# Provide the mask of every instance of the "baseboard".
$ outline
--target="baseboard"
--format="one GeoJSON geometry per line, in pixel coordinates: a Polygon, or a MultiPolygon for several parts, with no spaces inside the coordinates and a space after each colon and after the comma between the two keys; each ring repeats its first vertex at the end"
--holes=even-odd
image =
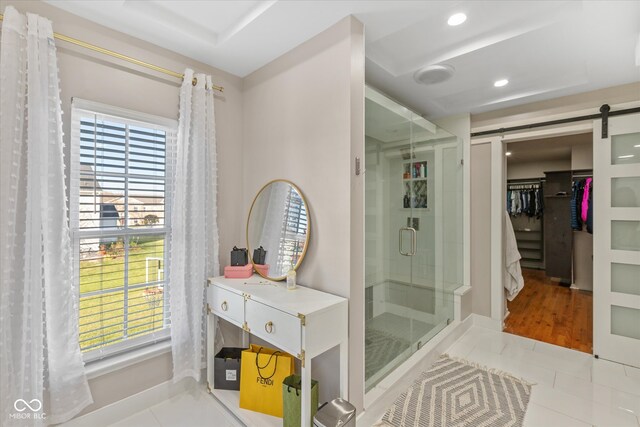
{"type": "Polygon", "coordinates": [[[485,316],[480,315],[475,313],[473,313],[468,317],[472,317],[473,325],[476,326],[483,327],[483,328],[501,332],[502,330],[502,321],[498,320],[485,316]]]}
{"type": "Polygon", "coordinates": [[[60,425],[66,427],[84,427],[88,426],[97,427],[105,427],[137,413],[144,409],[155,405],[163,401],[189,390],[193,390],[201,385],[189,378],[174,384],[171,380],[161,383],[155,386],[121,400],[105,406],[87,414],[73,419],[60,425]]]}

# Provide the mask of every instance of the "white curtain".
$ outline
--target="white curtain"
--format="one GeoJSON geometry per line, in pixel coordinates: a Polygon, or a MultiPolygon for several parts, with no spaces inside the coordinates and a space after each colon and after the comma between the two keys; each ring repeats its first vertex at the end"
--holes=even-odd
{"type": "Polygon", "coordinates": [[[0,239],[2,250],[0,258],[0,378],[1,425],[39,425],[62,422],[71,418],[92,402],[78,340],[78,308],[77,293],[73,285],[72,253],[67,210],[63,153],[62,126],[56,53],[51,22],[34,14],[21,15],[11,6],[5,8],[0,53],[0,201],[0,239]],[[31,414],[28,419],[17,420],[9,416],[16,414],[31,414]],[[27,409],[19,398],[30,403],[27,409]]]}
{"type": "Polygon", "coordinates": [[[181,89],[176,161],[172,192],[169,280],[171,316],[171,330],[174,383],[187,376],[199,381],[204,349],[204,323],[205,291],[207,278],[218,275],[219,271],[218,252],[218,237],[216,201],[217,191],[217,170],[214,103],[211,76],[196,74],[197,84],[192,86],[193,71],[187,68],[181,89]]]}

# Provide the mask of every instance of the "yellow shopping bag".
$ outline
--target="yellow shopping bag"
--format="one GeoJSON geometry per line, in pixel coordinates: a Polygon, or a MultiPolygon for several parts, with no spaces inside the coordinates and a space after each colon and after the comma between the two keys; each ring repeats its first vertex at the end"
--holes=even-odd
{"type": "Polygon", "coordinates": [[[283,417],[283,405],[282,384],[285,378],[294,373],[295,368],[293,356],[283,352],[255,345],[251,345],[249,349],[242,351],[241,363],[240,394],[240,408],[247,409],[279,417],[283,417]]]}

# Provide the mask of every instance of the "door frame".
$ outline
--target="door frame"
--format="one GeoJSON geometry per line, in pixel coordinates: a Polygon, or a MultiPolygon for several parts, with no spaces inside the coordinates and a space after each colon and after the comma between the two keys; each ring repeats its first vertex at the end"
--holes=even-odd
{"type": "MultiPolygon", "coordinates": [[[[471,144],[491,144],[491,150],[491,238],[490,245],[491,259],[491,317],[502,331],[504,327],[505,309],[504,282],[504,200],[506,193],[506,144],[521,141],[551,138],[593,132],[593,126],[592,121],[581,123],[574,123],[542,129],[514,132],[507,135],[500,135],[473,139],[471,144]]],[[[545,121],[544,117],[535,121],[545,121]]]]}
{"type": "MultiPolygon", "coordinates": [[[[513,132],[506,134],[471,138],[471,145],[486,144],[491,144],[491,216],[490,220],[491,238],[490,244],[491,262],[490,268],[491,288],[490,298],[491,318],[496,326],[501,332],[504,328],[505,307],[504,284],[504,211],[504,200],[506,193],[506,166],[505,147],[507,143],[572,135],[593,132],[594,128],[592,120],[578,122],[513,132]]],[[[596,113],[595,109],[576,109],[576,110],[554,115],[545,115],[522,120],[505,119],[502,127],[525,125],[541,122],[596,113]]],[[[611,105],[612,109],[621,109],[634,108],[640,106],[640,102],[628,102],[611,105]]],[[[474,129],[474,131],[481,131],[485,129],[474,129]]],[[[596,228],[593,235],[599,232],[596,228]]]]}

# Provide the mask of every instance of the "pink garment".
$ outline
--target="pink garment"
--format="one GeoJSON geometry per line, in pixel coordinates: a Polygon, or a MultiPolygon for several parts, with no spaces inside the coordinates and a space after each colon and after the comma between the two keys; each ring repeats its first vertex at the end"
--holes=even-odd
{"type": "Polygon", "coordinates": [[[584,189],[582,201],[581,206],[581,217],[583,222],[586,223],[588,214],[589,197],[590,187],[592,182],[592,178],[587,178],[586,181],[584,189]]]}

